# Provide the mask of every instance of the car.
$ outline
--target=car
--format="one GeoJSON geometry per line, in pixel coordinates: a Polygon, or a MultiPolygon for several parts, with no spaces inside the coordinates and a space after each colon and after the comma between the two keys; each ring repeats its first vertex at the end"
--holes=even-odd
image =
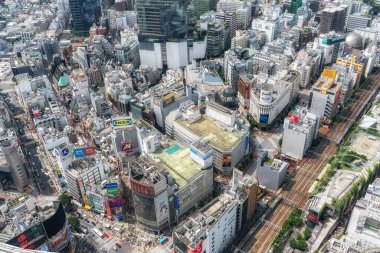
{"type": "Polygon", "coordinates": [[[90,223],[90,222],[86,217],[85,221],[88,223],[90,223]]]}
{"type": "Polygon", "coordinates": [[[99,230],[103,232],[104,231],[103,228],[100,227],[99,230]]]}
{"type": "Polygon", "coordinates": [[[91,222],[92,225],[95,226],[96,226],[96,223],[95,222],[91,222]]]}
{"type": "Polygon", "coordinates": [[[104,232],[103,235],[104,238],[109,238],[109,235],[108,234],[104,232]]]}
{"type": "Polygon", "coordinates": [[[116,246],[119,248],[123,247],[118,243],[116,243],[116,246]]]}

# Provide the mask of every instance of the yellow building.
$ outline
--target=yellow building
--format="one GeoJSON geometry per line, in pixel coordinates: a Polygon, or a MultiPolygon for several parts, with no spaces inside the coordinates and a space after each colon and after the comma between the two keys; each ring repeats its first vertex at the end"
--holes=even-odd
{"type": "Polygon", "coordinates": [[[358,74],[357,77],[354,87],[354,89],[356,89],[360,83],[364,68],[365,67],[364,64],[360,63],[357,62],[357,57],[353,56],[348,56],[344,58],[338,58],[336,62],[336,64],[348,67],[358,74]]]}

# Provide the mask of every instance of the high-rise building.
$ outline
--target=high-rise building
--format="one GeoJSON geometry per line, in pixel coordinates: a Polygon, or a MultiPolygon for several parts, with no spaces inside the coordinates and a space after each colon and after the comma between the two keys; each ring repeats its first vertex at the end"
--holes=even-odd
{"type": "Polygon", "coordinates": [[[211,10],[211,0],[193,0],[194,12],[195,17],[198,18],[202,15],[211,10]]]}
{"type": "Polygon", "coordinates": [[[364,28],[368,27],[372,18],[370,18],[360,13],[355,13],[353,14],[352,14],[347,17],[347,21],[346,28],[347,32],[351,32],[359,28],[364,28]]]}
{"type": "Polygon", "coordinates": [[[290,6],[289,13],[296,14],[297,14],[297,12],[298,8],[302,6],[302,0],[291,0],[290,6]]]}
{"type": "Polygon", "coordinates": [[[307,111],[306,108],[301,108],[297,107],[297,108],[289,113],[287,118],[285,118],[284,123],[283,139],[281,151],[281,155],[288,158],[296,160],[302,160],[305,153],[310,147],[314,139],[316,139],[318,135],[319,123],[320,118],[316,115],[307,111]]]}
{"type": "MultiPolygon", "coordinates": [[[[0,152],[0,171],[10,173],[14,184],[16,187],[17,191],[22,192],[26,189],[24,189],[28,184],[28,178],[19,152],[19,148],[16,139],[12,138],[8,138],[0,142],[1,149],[0,152]]],[[[7,133],[10,134],[11,132],[7,133]]]]}
{"type": "Polygon", "coordinates": [[[141,64],[156,68],[161,69],[165,66],[169,68],[174,69],[188,65],[194,59],[204,58],[206,49],[205,34],[194,33],[195,22],[192,10],[188,7],[189,3],[184,3],[178,0],[136,0],[135,5],[137,16],[137,21],[139,28],[139,40],[140,46],[139,48],[141,64]]]}
{"type": "Polygon", "coordinates": [[[320,34],[323,34],[329,32],[329,31],[344,32],[345,28],[345,24],[346,20],[348,7],[343,5],[342,6],[330,7],[324,9],[321,14],[320,21],[320,25],[319,30],[320,34]]]}
{"type": "Polygon", "coordinates": [[[98,23],[101,16],[101,0],[69,0],[70,9],[72,20],[72,26],[74,30],[77,35],[82,36],[87,35],[91,26],[98,23]]]}

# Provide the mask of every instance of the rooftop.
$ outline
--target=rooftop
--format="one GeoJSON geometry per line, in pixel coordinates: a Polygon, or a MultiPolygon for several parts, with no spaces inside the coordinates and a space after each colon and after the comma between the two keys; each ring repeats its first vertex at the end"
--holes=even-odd
{"type": "Polygon", "coordinates": [[[201,172],[197,164],[191,160],[190,156],[190,152],[188,148],[182,148],[176,145],[172,145],[169,147],[164,149],[162,148],[155,153],[155,155],[165,166],[169,172],[172,176],[175,182],[178,186],[180,188],[186,185],[195,176],[201,172]]]}
{"type": "Polygon", "coordinates": [[[229,150],[233,148],[237,143],[245,134],[243,131],[232,132],[228,132],[221,129],[218,126],[213,120],[206,116],[202,115],[201,119],[195,122],[191,123],[183,118],[180,118],[176,121],[206,141],[209,141],[210,145],[214,146],[216,148],[225,150],[229,150]]]}

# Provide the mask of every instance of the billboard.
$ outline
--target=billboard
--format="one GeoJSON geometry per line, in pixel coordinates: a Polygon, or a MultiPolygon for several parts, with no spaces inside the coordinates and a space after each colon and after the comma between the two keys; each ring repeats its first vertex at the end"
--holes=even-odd
{"type": "Polygon", "coordinates": [[[132,141],[130,140],[123,140],[121,144],[121,152],[125,153],[129,153],[133,152],[133,150],[132,141]]]}
{"type": "Polygon", "coordinates": [[[123,203],[121,199],[117,199],[113,200],[109,200],[108,203],[109,207],[113,209],[116,208],[120,207],[124,204],[123,203]]]}
{"type": "Polygon", "coordinates": [[[170,93],[166,94],[163,98],[163,106],[164,108],[175,102],[175,97],[174,93],[170,93]]]}
{"type": "Polygon", "coordinates": [[[113,188],[118,187],[118,183],[114,182],[113,183],[109,183],[105,184],[105,188],[113,188]]]}
{"type": "Polygon", "coordinates": [[[94,155],[95,154],[95,150],[94,147],[88,146],[90,147],[78,148],[77,148],[73,150],[74,156],[76,158],[80,158],[94,155]]]}
{"type": "Polygon", "coordinates": [[[262,124],[268,124],[269,120],[269,114],[260,114],[260,116],[259,123],[262,124]]]}
{"type": "Polygon", "coordinates": [[[132,117],[128,116],[125,116],[121,117],[112,117],[111,122],[112,125],[114,129],[123,129],[128,128],[132,126],[132,117]]]}
{"type": "Polygon", "coordinates": [[[106,210],[108,219],[112,220],[110,219],[112,219],[112,214],[111,209],[109,205],[106,205],[106,210]]]}
{"type": "Polygon", "coordinates": [[[289,118],[292,123],[298,123],[299,119],[299,115],[296,115],[289,113],[287,117],[289,118]]]}
{"type": "Polygon", "coordinates": [[[69,236],[69,232],[67,227],[65,226],[61,231],[52,237],[53,238],[48,239],[51,251],[57,251],[67,244],[68,242],[69,236]]]}
{"type": "Polygon", "coordinates": [[[80,158],[85,156],[85,153],[84,148],[78,148],[73,150],[74,156],[76,158],[80,158]]]}
{"type": "Polygon", "coordinates": [[[204,241],[200,240],[196,248],[193,249],[193,248],[188,247],[188,253],[201,253],[203,250],[203,242],[204,241]]]}
{"type": "Polygon", "coordinates": [[[114,195],[119,193],[119,192],[118,188],[108,188],[106,189],[107,193],[107,194],[114,195]]]}
{"type": "Polygon", "coordinates": [[[333,69],[328,68],[324,68],[323,72],[322,73],[323,76],[327,78],[335,79],[336,75],[337,75],[337,71],[333,69]]]}
{"type": "Polygon", "coordinates": [[[232,156],[230,154],[228,155],[223,155],[222,162],[222,167],[230,167],[231,165],[232,160],[232,156]]]}
{"type": "Polygon", "coordinates": [[[212,150],[211,150],[204,155],[202,154],[192,147],[190,148],[190,152],[197,156],[203,160],[207,160],[209,158],[213,156],[213,154],[212,150]]]}
{"type": "Polygon", "coordinates": [[[8,241],[7,244],[25,249],[36,249],[40,247],[45,243],[46,243],[47,237],[46,237],[44,229],[41,223],[40,223],[36,225],[35,225],[8,241]]]}
{"type": "Polygon", "coordinates": [[[130,182],[132,191],[133,191],[139,194],[149,197],[154,197],[155,195],[154,187],[140,182],[141,181],[132,180],[131,178],[130,182]]]}

